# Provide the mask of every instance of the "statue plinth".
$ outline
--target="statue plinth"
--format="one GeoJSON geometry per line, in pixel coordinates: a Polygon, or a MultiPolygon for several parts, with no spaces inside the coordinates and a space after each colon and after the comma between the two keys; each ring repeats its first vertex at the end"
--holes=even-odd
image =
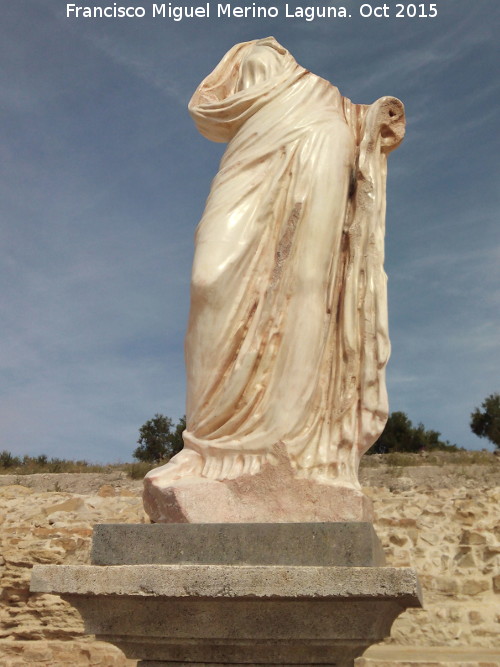
{"type": "Polygon", "coordinates": [[[385,567],[380,545],[370,523],[264,524],[216,524],[106,525],[96,527],[91,566],[34,566],[31,591],[58,594],[78,609],[84,619],[87,632],[122,649],[128,658],[140,660],[140,665],[209,664],[232,665],[350,665],[369,646],[386,637],[395,618],[407,608],[422,606],[416,573],[413,569],[385,567]]]}
{"type": "Polygon", "coordinates": [[[256,523],[347,522],[374,522],[373,501],[363,494],[356,479],[349,483],[334,483],[326,478],[297,478],[284,445],[276,445],[273,450],[274,463],[266,462],[257,473],[241,475],[233,479],[216,480],[199,477],[189,476],[170,482],[164,488],[151,473],[145,478],[143,499],[146,510],[154,523],[256,523]]]}

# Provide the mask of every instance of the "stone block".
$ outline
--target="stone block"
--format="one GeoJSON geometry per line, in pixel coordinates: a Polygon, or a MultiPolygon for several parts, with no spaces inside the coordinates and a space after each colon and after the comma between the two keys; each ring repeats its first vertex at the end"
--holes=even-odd
{"type": "Polygon", "coordinates": [[[489,590],[490,586],[489,581],[482,579],[467,579],[462,583],[461,590],[462,594],[467,595],[477,595],[489,590]]]}
{"type": "Polygon", "coordinates": [[[49,507],[44,510],[47,515],[53,514],[57,512],[78,512],[85,508],[85,504],[82,498],[78,497],[74,497],[62,502],[55,505],[49,507]]]}
{"type": "Polygon", "coordinates": [[[112,485],[106,484],[100,487],[97,493],[98,497],[115,497],[116,495],[116,491],[115,489],[112,485]]]}
{"type": "Polygon", "coordinates": [[[337,523],[217,524],[104,524],[95,526],[92,549],[91,562],[95,565],[196,563],[200,564],[267,565],[356,566],[370,567],[384,565],[385,559],[380,542],[371,524],[366,522],[337,523]]]}
{"type": "Polygon", "coordinates": [[[166,664],[170,662],[242,664],[327,664],[348,665],[369,646],[387,635],[394,620],[405,609],[422,605],[415,571],[409,568],[373,567],[335,567],[260,565],[255,566],[172,564],[166,565],[66,566],[34,566],[31,589],[40,593],[57,593],[78,609],[85,621],[86,631],[119,647],[129,658],[154,661],[166,664]]]}
{"type": "Polygon", "coordinates": [[[486,536],[482,533],[478,531],[464,530],[461,537],[461,544],[470,546],[485,545],[487,541],[486,536]]]}

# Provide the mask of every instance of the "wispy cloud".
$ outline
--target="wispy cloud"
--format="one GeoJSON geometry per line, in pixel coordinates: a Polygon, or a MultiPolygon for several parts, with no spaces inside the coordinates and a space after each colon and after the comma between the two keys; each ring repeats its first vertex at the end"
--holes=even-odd
{"type": "MultiPolygon", "coordinates": [[[[115,63],[124,67],[132,74],[140,78],[158,90],[165,96],[183,108],[186,106],[186,96],[179,82],[173,74],[179,71],[174,64],[177,58],[168,57],[161,64],[149,57],[130,50],[127,46],[113,40],[106,34],[93,33],[87,33],[87,38],[97,49],[108,57],[115,63]]],[[[177,57],[183,57],[178,52],[177,57]]]]}

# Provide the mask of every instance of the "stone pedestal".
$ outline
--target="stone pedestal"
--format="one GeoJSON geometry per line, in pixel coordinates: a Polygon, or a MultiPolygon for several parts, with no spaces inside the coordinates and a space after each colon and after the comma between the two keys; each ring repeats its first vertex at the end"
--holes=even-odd
{"type": "Polygon", "coordinates": [[[370,523],[332,523],[328,524],[189,524],[96,526],[91,566],[34,566],[31,587],[32,591],[59,594],[80,611],[88,632],[119,647],[129,658],[138,659],[142,667],[187,663],[193,665],[328,665],[349,666],[367,647],[387,637],[394,619],[408,607],[422,606],[416,572],[410,568],[384,567],[382,551],[370,523]]]}

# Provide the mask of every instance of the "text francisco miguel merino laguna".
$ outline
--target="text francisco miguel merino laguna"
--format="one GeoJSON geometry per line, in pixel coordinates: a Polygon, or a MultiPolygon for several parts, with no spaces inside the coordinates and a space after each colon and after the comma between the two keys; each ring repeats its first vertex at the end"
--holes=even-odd
{"type": "MultiPolygon", "coordinates": [[[[267,6],[257,5],[255,1],[245,5],[236,6],[229,3],[218,3],[212,7],[210,2],[198,5],[174,5],[170,2],[161,4],[152,4],[150,15],[154,18],[162,18],[180,21],[184,18],[209,18],[213,16],[220,18],[226,17],[241,18],[274,18],[282,14],[286,18],[302,18],[311,21],[317,18],[339,18],[350,17],[345,7],[321,6],[292,6],[286,3],[282,12],[277,6],[267,6]]],[[[79,5],[72,3],[66,3],[66,18],[142,18],[146,16],[146,8],[141,6],[120,6],[115,2],[111,5],[105,6],[79,5]]]]}

